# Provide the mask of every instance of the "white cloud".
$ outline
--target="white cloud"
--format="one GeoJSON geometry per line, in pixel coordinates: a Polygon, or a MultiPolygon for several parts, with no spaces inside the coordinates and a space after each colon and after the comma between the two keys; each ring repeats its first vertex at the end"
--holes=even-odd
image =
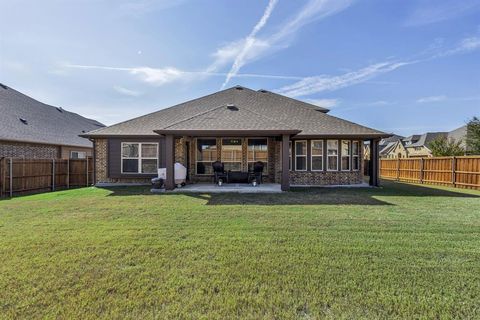
{"type": "Polygon", "coordinates": [[[451,49],[441,53],[434,57],[440,57],[453,55],[458,54],[467,53],[480,49],[480,37],[478,36],[471,36],[473,37],[468,37],[461,40],[455,47],[451,49]]]}
{"type": "Polygon", "coordinates": [[[337,99],[306,99],[305,101],[312,104],[317,105],[317,106],[329,109],[335,107],[339,105],[339,100],[337,99]]]}
{"type": "Polygon", "coordinates": [[[247,64],[258,59],[263,56],[288,47],[294,35],[305,25],[342,11],[350,6],[354,0],[309,0],[298,12],[281,24],[280,28],[277,32],[261,37],[255,37],[254,40],[247,43],[247,39],[238,40],[228,43],[216,50],[213,56],[216,60],[205,70],[210,72],[215,71],[227,64],[236,61],[237,57],[241,56],[234,71],[238,71],[247,64]],[[245,53],[241,54],[244,47],[248,47],[245,53]]]}
{"type": "Polygon", "coordinates": [[[467,14],[476,12],[480,7],[480,2],[477,0],[445,0],[441,2],[434,0],[428,5],[416,8],[411,15],[406,18],[405,25],[408,26],[417,26],[435,23],[455,18],[467,14]]]}
{"type": "MultiPolygon", "coordinates": [[[[119,67],[101,66],[89,65],[67,64],[63,64],[62,68],[69,68],[89,70],[119,71],[126,72],[137,77],[142,81],[151,85],[157,86],[161,86],[174,81],[184,81],[197,80],[207,76],[219,76],[223,77],[227,76],[227,73],[221,72],[195,71],[186,71],[171,67],[158,68],[144,67],[119,67]]],[[[234,75],[234,77],[251,78],[262,78],[288,80],[299,80],[303,77],[293,76],[245,73],[239,73],[234,75]]]]}
{"type": "Polygon", "coordinates": [[[381,74],[390,72],[404,66],[415,63],[417,61],[412,61],[410,62],[383,62],[374,64],[353,72],[349,72],[345,74],[337,76],[320,75],[320,76],[307,77],[291,85],[285,86],[277,90],[278,93],[293,97],[305,96],[321,92],[337,90],[346,87],[364,82],[381,74]]]}
{"type": "Polygon", "coordinates": [[[238,73],[240,69],[245,63],[247,55],[254,45],[256,41],[255,37],[260,30],[264,27],[270,16],[274,8],[277,3],[277,0],[269,0],[269,2],[262,17],[261,18],[254,27],[250,34],[248,36],[243,43],[243,45],[240,50],[236,56],[232,66],[222,86],[223,89],[226,86],[233,76],[238,73]]]}
{"type": "Polygon", "coordinates": [[[133,90],[120,86],[114,86],[113,89],[117,92],[124,95],[130,96],[137,97],[141,95],[142,95],[142,93],[138,91],[133,90]]]}
{"type": "Polygon", "coordinates": [[[437,96],[433,96],[423,97],[416,100],[417,103],[427,103],[438,102],[446,100],[448,98],[444,95],[439,95],[437,96]]]}

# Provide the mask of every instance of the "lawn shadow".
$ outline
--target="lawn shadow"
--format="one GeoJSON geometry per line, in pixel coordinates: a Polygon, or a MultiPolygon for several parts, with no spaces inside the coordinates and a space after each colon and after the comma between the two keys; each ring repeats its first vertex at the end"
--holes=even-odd
{"type": "Polygon", "coordinates": [[[378,197],[436,197],[469,198],[480,198],[480,193],[476,194],[475,191],[410,184],[388,181],[382,181],[382,187],[378,188],[327,188],[323,187],[313,188],[292,188],[292,192],[278,193],[176,193],[152,194],[149,186],[123,187],[114,187],[102,188],[110,191],[109,196],[133,196],[144,195],[166,197],[175,197],[182,195],[199,199],[205,200],[207,205],[394,205],[388,202],[378,199],[378,197]]]}

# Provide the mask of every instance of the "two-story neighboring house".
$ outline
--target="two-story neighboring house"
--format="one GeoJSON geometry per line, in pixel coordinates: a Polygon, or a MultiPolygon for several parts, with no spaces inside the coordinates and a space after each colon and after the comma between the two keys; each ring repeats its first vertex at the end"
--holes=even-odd
{"type": "Polygon", "coordinates": [[[448,133],[446,132],[428,132],[421,135],[415,135],[405,138],[407,139],[402,140],[407,153],[407,157],[411,158],[426,157],[432,157],[432,153],[429,147],[429,144],[438,138],[447,137],[448,133]]]}

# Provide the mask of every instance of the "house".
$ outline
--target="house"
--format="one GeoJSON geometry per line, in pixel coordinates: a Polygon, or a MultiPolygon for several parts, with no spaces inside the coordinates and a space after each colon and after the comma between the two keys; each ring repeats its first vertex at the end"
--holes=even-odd
{"type": "Polygon", "coordinates": [[[429,144],[435,140],[443,137],[447,137],[447,132],[428,132],[421,135],[413,135],[402,140],[407,153],[407,157],[411,158],[426,157],[432,157],[432,153],[429,148],[429,144]]]}
{"type": "MultiPolygon", "coordinates": [[[[405,138],[398,135],[392,134],[390,137],[384,138],[380,140],[379,145],[379,152],[380,158],[391,158],[393,154],[399,156],[403,155],[401,148],[403,147],[401,143],[398,142],[405,138]],[[400,153],[394,153],[394,150],[398,150],[396,151],[400,153]]],[[[369,142],[364,144],[364,159],[369,161],[370,157],[370,146],[369,142]]]]}
{"type": "Polygon", "coordinates": [[[458,141],[461,142],[461,147],[466,150],[466,154],[468,150],[465,149],[467,149],[466,142],[468,129],[468,125],[463,125],[465,126],[462,126],[449,132],[448,133],[447,135],[448,139],[452,139],[458,142],[458,141]]]}
{"type": "Polygon", "coordinates": [[[104,127],[104,125],[94,120],[88,119],[63,109],[44,104],[0,83],[0,158],[6,157],[19,158],[84,158],[88,156],[92,156],[93,148],[92,142],[78,136],[79,134],[104,127]]]}
{"type": "Polygon", "coordinates": [[[266,182],[281,184],[282,190],[288,190],[290,186],[334,185],[363,183],[362,152],[363,141],[368,140],[372,143],[373,157],[370,184],[378,186],[378,141],[390,135],[329,115],[326,109],[264,90],[255,91],[241,86],[231,88],[114,125],[89,132],[80,136],[94,140],[95,156],[95,180],[97,184],[108,183],[148,183],[151,178],[157,175],[157,168],[166,168],[166,189],[174,189],[174,163],[179,162],[187,168],[188,183],[212,182],[212,163],[217,160],[223,162],[227,171],[247,172],[257,160],[264,163],[263,175],[266,182]]]}

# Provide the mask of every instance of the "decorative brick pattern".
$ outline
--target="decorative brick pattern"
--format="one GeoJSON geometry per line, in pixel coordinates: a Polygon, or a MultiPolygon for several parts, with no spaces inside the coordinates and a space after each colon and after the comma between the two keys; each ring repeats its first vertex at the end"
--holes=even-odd
{"type": "Polygon", "coordinates": [[[95,170],[96,172],[95,177],[96,179],[95,183],[102,182],[111,182],[108,178],[108,139],[96,139],[94,144],[95,148],[95,170]]]}
{"type": "Polygon", "coordinates": [[[54,145],[34,144],[17,142],[5,141],[0,141],[0,158],[5,157],[17,158],[40,159],[50,159],[54,158],[56,159],[60,158],[60,147],[54,145]]]}

